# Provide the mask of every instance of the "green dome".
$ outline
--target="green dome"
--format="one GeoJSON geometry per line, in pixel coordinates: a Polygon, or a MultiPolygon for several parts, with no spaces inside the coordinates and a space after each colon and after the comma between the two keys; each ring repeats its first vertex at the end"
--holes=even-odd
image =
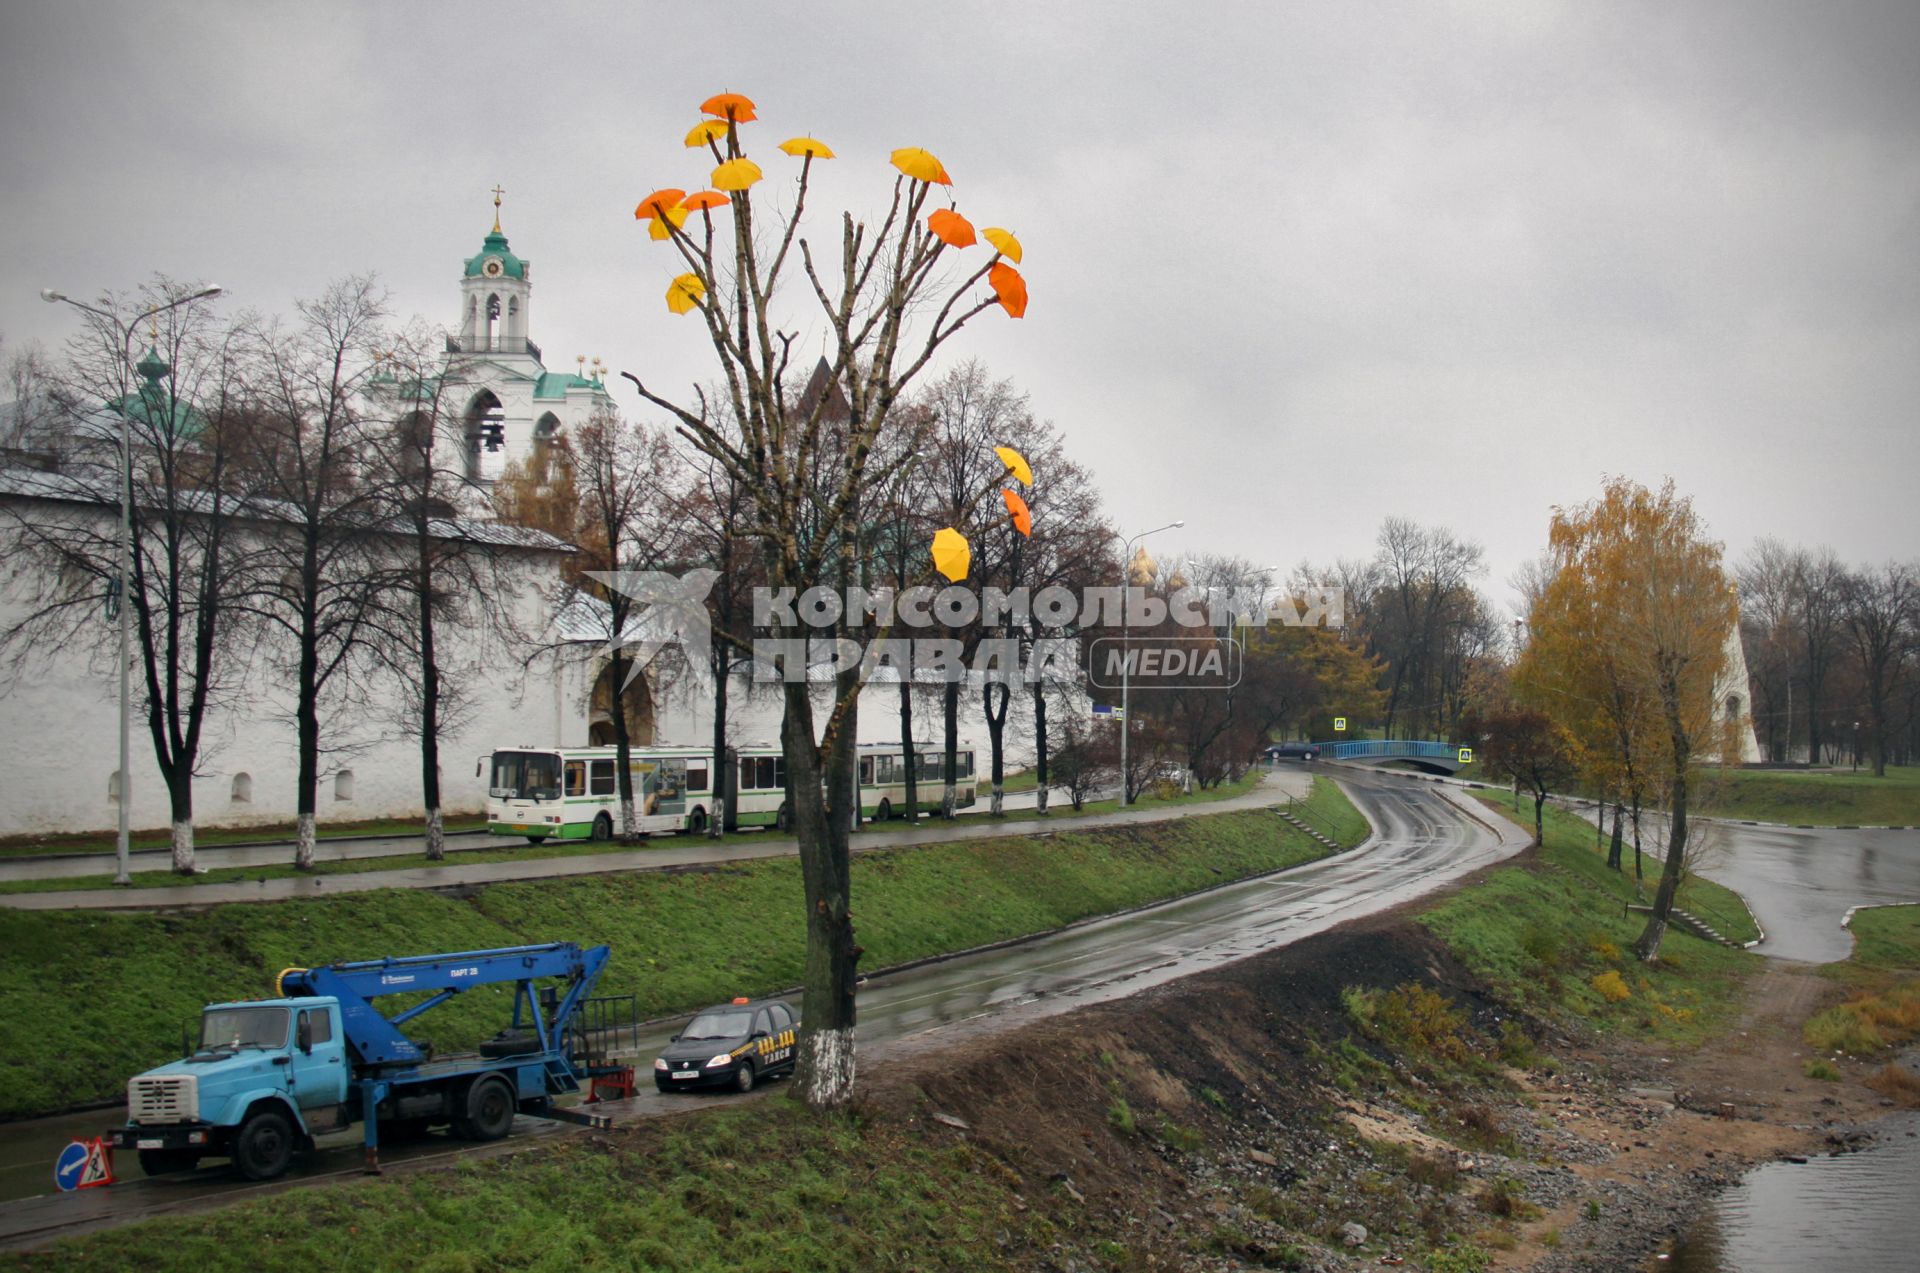
{"type": "Polygon", "coordinates": [[[465,261],[465,277],[481,277],[486,275],[486,262],[490,259],[499,259],[502,268],[499,276],[524,280],[526,272],[526,263],[511,252],[505,235],[497,227],[485,238],[481,252],[465,261]]]}

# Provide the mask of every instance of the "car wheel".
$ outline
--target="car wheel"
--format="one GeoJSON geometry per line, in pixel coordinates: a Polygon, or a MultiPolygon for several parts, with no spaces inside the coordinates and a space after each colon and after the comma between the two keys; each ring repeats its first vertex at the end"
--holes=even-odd
{"type": "Polygon", "coordinates": [[[201,1156],[200,1151],[188,1149],[138,1150],[138,1159],[142,1172],[148,1176],[159,1176],[193,1171],[197,1166],[201,1156]]]}
{"type": "Polygon", "coordinates": [[[591,839],[595,842],[606,842],[612,840],[612,824],[610,816],[604,812],[600,812],[594,819],[591,831],[591,839]]]}
{"type": "Polygon", "coordinates": [[[777,830],[784,832],[791,830],[791,817],[787,805],[783,803],[777,810],[775,824],[777,830]]]}
{"type": "Polygon", "coordinates": [[[752,1091],[756,1082],[756,1076],[753,1061],[743,1061],[735,1073],[733,1084],[736,1091],[744,1094],[752,1091]]]}
{"type": "Polygon", "coordinates": [[[465,1105],[465,1116],[457,1126],[463,1138],[482,1142],[499,1140],[509,1134],[516,1111],[516,1101],[513,1091],[505,1081],[497,1077],[485,1077],[478,1080],[468,1089],[465,1105]]]}
{"type": "Polygon", "coordinates": [[[258,1111],[245,1120],[236,1135],[232,1155],[233,1164],[242,1176],[250,1180],[261,1181],[272,1179],[284,1173],[290,1163],[294,1147],[293,1129],[288,1117],[277,1109],[258,1111]]]}
{"type": "Polygon", "coordinates": [[[708,826],[708,817],[705,809],[695,809],[689,820],[689,828],[691,833],[696,835],[704,834],[708,826]]]}
{"type": "Polygon", "coordinates": [[[884,822],[892,820],[892,807],[888,799],[883,798],[879,803],[874,820],[884,822]]]}

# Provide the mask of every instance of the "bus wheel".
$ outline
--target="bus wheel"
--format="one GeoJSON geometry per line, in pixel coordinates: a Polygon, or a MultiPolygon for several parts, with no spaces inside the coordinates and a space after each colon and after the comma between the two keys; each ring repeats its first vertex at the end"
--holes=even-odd
{"type": "Polygon", "coordinates": [[[708,818],[705,809],[696,809],[692,814],[689,820],[689,830],[696,835],[703,834],[708,828],[708,818]]]}
{"type": "Polygon", "coordinates": [[[784,803],[777,809],[775,824],[777,830],[784,832],[791,830],[791,819],[787,805],[784,803]]]}
{"type": "Polygon", "coordinates": [[[543,835],[530,835],[525,837],[527,841],[530,845],[539,845],[545,842],[547,837],[543,835]]]}
{"type": "Polygon", "coordinates": [[[591,839],[596,842],[605,842],[612,839],[612,824],[609,815],[603,811],[596,816],[592,825],[591,834],[591,839]]]}
{"type": "Polygon", "coordinates": [[[889,800],[884,798],[879,802],[874,820],[883,822],[892,820],[892,808],[889,800]]]}

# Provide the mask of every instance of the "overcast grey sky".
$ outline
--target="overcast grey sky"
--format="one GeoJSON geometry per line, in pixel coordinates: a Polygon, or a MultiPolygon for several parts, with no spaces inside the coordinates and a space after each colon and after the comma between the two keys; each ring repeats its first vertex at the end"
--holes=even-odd
{"type": "MultiPolygon", "coordinates": [[[[760,104],[748,141],[772,179],[794,173],[774,143],[810,131],[835,147],[809,208],[878,210],[894,146],[924,145],[946,163],[962,213],[1021,235],[1033,304],[1020,323],[989,312],[948,348],[1017,381],[1096,473],[1120,527],[1187,520],[1159,546],[1236,553],[1273,565],[1365,554],[1385,513],[1447,526],[1488,546],[1491,594],[1543,544],[1550,507],[1592,498],[1604,472],[1679,483],[1736,557],[1760,534],[1829,544],[1854,561],[1920,554],[1920,143],[1920,3],[1622,3],[898,4],[667,5],[6,3],[0,29],[0,102],[4,103],[0,334],[57,345],[71,316],[36,299],[43,285],[85,295],[161,272],[225,284],[233,305],[280,311],[344,273],[378,271],[401,312],[454,323],[460,266],[490,227],[489,187],[502,183],[512,248],[534,262],[532,332],[556,370],[584,353],[679,388],[713,374],[698,327],[662,305],[673,262],[631,219],[637,197],[660,185],[702,186],[711,165],[680,144],[708,94],[732,88],[760,104]]],[[[834,217],[814,212],[815,242],[837,241],[834,217]]]]}

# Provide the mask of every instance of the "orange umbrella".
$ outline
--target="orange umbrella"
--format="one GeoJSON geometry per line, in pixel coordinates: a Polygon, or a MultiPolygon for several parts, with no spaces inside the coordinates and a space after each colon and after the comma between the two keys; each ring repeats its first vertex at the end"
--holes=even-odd
{"type": "Polygon", "coordinates": [[[836,157],[834,152],[825,143],[811,137],[796,137],[780,144],[779,149],[790,156],[824,159],[831,159],[836,157]]]}
{"type": "Polygon", "coordinates": [[[952,582],[959,582],[967,577],[971,556],[968,542],[960,532],[950,527],[937,531],[930,546],[935,569],[952,582]]]}
{"type": "Polygon", "coordinates": [[[923,148],[911,147],[898,149],[892,152],[891,161],[896,168],[913,179],[933,184],[951,185],[951,180],[943,166],[937,158],[923,148]]]}
{"type": "Polygon", "coordinates": [[[1022,454],[1013,448],[1005,446],[994,447],[996,456],[1006,465],[1009,472],[1016,480],[1029,487],[1033,485],[1033,475],[1029,464],[1022,454]]]}
{"type": "Polygon", "coordinates": [[[1018,271],[1003,263],[995,263],[988,273],[988,282],[995,292],[1000,304],[1012,318],[1022,318],[1028,303],[1027,289],[1023,277],[1018,271]]]}
{"type": "Polygon", "coordinates": [[[762,179],[762,170],[752,161],[745,158],[735,158],[722,163],[712,173],[712,182],[717,189],[728,191],[743,191],[762,179]]]}
{"type": "Polygon", "coordinates": [[[927,219],[928,230],[948,245],[957,248],[965,248],[976,244],[974,228],[967,219],[953,210],[943,209],[931,213],[927,219]]]}
{"type": "Polygon", "coordinates": [[[756,119],[754,103],[742,94],[728,92],[712,96],[700,105],[704,113],[725,119],[730,118],[736,122],[749,122],[756,119]]]}
{"type": "Polygon", "coordinates": [[[690,211],[705,211],[730,204],[730,200],[727,195],[713,190],[704,190],[687,195],[678,207],[690,211]]]}
{"type": "Polygon", "coordinates": [[[700,122],[686,135],[685,144],[688,148],[697,148],[725,138],[730,124],[724,119],[707,119],[700,122]]]}
{"type": "Polygon", "coordinates": [[[991,227],[982,231],[982,236],[1002,255],[1017,264],[1022,260],[1022,246],[1014,235],[1004,229],[997,227],[991,227]]]}
{"type": "Polygon", "coordinates": [[[675,206],[685,197],[685,192],[677,188],[662,188],[644,197],[636,207],[634,215],[636,219],[650,219],[675,206]]]}
{"type": "Polygon", "coordinates": [[[1032,529],[1032,519],[1029,507],[1021,496],[1011,489],[1004,489],[1002,493],[1004,502],[1011,516],[1015,529],[1024,536],[1030,537],[1032,529]]]}
{"type": "Polygon", "coordinates": [[[666,291],[666,302],[671,312],[682,315],[695,308],[706,293],[705,286],[697,274],[687,273],[675,278],[666,291]]]}
{"type": "Polygon", "coordinates": [[[688,217],[688,210],[682,206],[676,206],[665,210],[663,214],[649,219],[648,224],[649,238],[655,241],[664,241],[670,239],[673,231],[683,226],[688,217]]]}

